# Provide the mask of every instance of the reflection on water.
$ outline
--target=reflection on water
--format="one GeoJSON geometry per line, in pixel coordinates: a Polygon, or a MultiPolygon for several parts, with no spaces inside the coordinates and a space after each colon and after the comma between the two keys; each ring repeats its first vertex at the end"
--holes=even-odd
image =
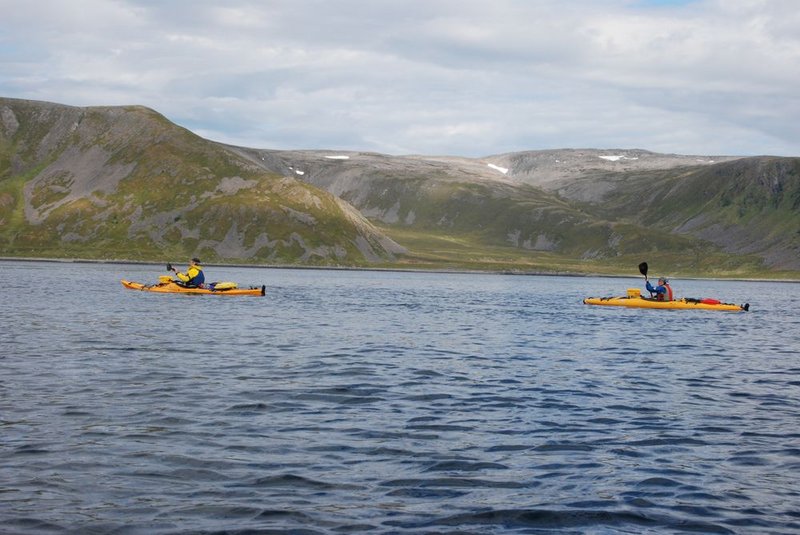
{"type": "Polygon", "coordinates": [[[612,309],[582,305],[584,296],[622,294],[627,286],[642,286],[641,278],[624,279],[225,268],[207,268],[212,278],[267,285],[267,297],[219,298],[145,294],[122,289],[119,278],[151,282],[161,273],[154,266],[0,262],[4,327],[0,333],[0,520],[2,533],[424,532],[529,533],[800,532],[800,430],[800,366],[793,284],[675,280],[676,292],[752,303],[749,314],[612,309]]]}

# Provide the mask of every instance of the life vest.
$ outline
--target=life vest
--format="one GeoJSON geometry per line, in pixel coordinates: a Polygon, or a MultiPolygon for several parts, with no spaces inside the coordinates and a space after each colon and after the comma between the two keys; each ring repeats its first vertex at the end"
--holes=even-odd
{"type": "Polygon", "coordinates": [[[188,270],[187,274],[190,278],[187,284],[195,285],[196,286],[201,287],[205,281],[204,274],[202,270],[197,266],[193,266],[188,270]]]}
{"type": "Polygon", "coordinates": [[[196,265],[191,265],[187,270],[186,274],[181,273],[177,273],[178,278],[187,286],[192,286],[201,287],[205,281],[204,273],[200,267],[196,265]]]}
{"type": "Polygon", "coordinates": [[[663,286],[666,290],[666,293],[657,293],[657,300],[662,301],[670,301],[674,300],[673,291],[671,287],[668,283],[664,283],[663,286]]]}

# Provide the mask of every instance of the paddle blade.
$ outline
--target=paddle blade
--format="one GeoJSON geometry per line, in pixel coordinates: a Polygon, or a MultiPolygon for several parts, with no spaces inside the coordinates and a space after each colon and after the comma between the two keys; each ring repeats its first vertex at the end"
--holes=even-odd
{"type": "Polygon", "coordinates": [[[172,271],[172,267],[171,263],[167,263],[166,267],[167,271],[172,271]]]}
{"type": "Polygon", "coordinates": [[[647,277],[648,270],[648,266],[647,262],[641,262],[638,267],[641,274],[647,277]]]}

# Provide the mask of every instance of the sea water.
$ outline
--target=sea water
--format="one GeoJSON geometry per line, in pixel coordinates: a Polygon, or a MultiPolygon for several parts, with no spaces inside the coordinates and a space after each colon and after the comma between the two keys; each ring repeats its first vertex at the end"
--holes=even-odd
{"type": "Polygon", "coordinates": [[[206,267],[207,279],[268,286],[266,297],[160,295],[122,289],[119,278],[155,283],[163,266],[0,261],[0,534],[353,533],[800,533],[800,316],[796,307],[797,283],[673,280],[677,295],[751,304],[751,312],[665,311],[585,306],[583,296],[624,295],[627,287],[643,287],[643,279],[206,267]]]}

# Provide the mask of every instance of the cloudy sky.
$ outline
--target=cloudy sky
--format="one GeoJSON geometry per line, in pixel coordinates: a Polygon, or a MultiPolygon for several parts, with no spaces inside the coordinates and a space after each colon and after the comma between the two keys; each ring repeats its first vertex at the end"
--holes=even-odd
{"type": "Polygon", "coordinates": [[[641,148],[661,152],[706,155],[800,155],[800,10],[793,0],[25,0],[0,0],[0,96],[49,101],[79,106],[142,104],[206,138],[256,148],[360,150],[397,154],[481,156],[521,150],[557,148],[641,148]]]}

